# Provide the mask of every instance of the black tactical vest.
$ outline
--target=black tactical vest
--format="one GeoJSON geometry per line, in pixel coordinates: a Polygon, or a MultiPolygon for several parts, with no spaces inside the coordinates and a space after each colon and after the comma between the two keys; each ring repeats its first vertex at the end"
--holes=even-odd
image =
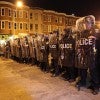
{"type": "Polygon", "coordinates": [[[59,52],[60,50],[59,55],[60,60],[59,58],[60,61],[60,63],[62,66],[69,67],[73,67],[74,66],[75,54],[75,41],[72,37],[71,35],[70,37],[66,37],[62,38],[59,44],[59,50],[60,48],[59,52]]]}
{"type": "Polygon", "coordinates": [[[95,43],[96,37],[90,34],[90,31],[83,31],[85,32],[81,32],[79,37],[77,37],[76,42],[76,55],[75,59],[76,57],[75,64],[76,62],[76,67],[85,69],[89,67],[92,67],[90,68],[95,67],[95,58],[96,52],[95,43]]]}

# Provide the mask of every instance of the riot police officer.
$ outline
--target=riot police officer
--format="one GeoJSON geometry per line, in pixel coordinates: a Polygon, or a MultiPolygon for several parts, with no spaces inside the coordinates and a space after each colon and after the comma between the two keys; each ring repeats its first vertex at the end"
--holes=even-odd
{"type": "Polygon", "coordinates": [[[10,58],[11,54],[10,56],[11,52],[10,54],[11,50],[10,47],[10,43],[11,42],[7,41],[5,47],[5,56],[6,58],[10,58]]]}
{"type": "Polygon", "coordinates": [[[29,46],[30,56],[29,54],[30,58],[30,61],[31,65],[35,65],[36,63],[36,53],[34,40],[35,37],[30,36],[29,39],[28,43],[29,41],[29,46]]]}
{"type": "Polygon", "coordinates": [[[77,40],[75,41],[77,41],[76,50],[76,62],[75,60],[76,65],[79,69],[79,73],[80,79],[77,83],[78,88],[80,89],[80,87],[85,87],[87,86],[86,82],[87,76],[87,70],[89,69],[91,80],[91,84],[93,92],[93,94],[97,94],[98,92],[98,86],[99,82],[98,81],[98,77],[96,63],[96,38],[94,34],[95,34],[94,27],[95,21],[94,16],[90,16],[92,15],[84,17],[83,18],[78,20],[77,23],[78,25],[77,26],[79,33],[77,36],[77,40]],[[79,27],[81,26],[82,28],[79,27]]]}
{"type": "Polygon", "coordinates": [[[55,76],[54,77],[59,75],[59,71],[58,60],[59,54],[58,56],[59,50],[59,42],[58,44],[59,40],[58,42],[59,37],[58,39],[59,35],[57,31],[55,31],[50,35],[49,44],[49,53],[51,54],[48,54],[52,56],[50,57],[51,59],[51,66],[53,71],[53,75],[51,76],[55,76]]]}
{"type": "Polygon", "coordinates": [[[72,34],[72,29],[70,28],[66,28],[68,29],[64,29],[64,30],[63,36],[59,43],[59,50],[60,48],[59,53],[59,60],[60,64],[65,70],[65,78],[70,82],[76,81],[75,80],[76,76],[75,61],[75,39],[73,39],[72,34]]]}
{"type": "Polygon", "coordinates": [[[29,60],[30,58],[29,57],[30,53],[29,48],[28,37],[25,36],[23,39],[24,39],[23,42],[23,58],[25,63],[28,64],[29,64],[29,60]]]}
{"type": "Polygon", "coordinates": [[[49,42],[48,44],[49,41],[47,36],[43,36],[42,39],[41,51],[43,56],[43,58],[41,62],[41,70],[45,71],[43,72],[48,72],[49,70],[48,62],[49,48],[49,42]]]}
{"type": "Polygon", "coordinates": [[[21,63],[22,59],[21,60],[22,56],[22,53],[20,41],[20,38],[17,39],[16,50],[16,54],[17,60],[16,58],[17,62],[21,63]]]}

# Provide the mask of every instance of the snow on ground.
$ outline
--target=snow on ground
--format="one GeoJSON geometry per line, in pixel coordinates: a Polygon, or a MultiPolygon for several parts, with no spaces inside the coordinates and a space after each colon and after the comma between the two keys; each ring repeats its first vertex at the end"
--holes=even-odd
{"type": "Polygon", "coordinates": [[[92,94],[88,91],[76,91],[78,90],[74,87],[75,83],[71,84],[69,82],[65,81],[59,77],[54,78],[53,76],[52,78],[50,73],[44,73],[38,68],[40,67],[23,64],[20,64],[12,60],[3,58],[1,56],[0,61],[0,100],[100,100],[100,92],[98,95],[94,95],[92,94]]]}

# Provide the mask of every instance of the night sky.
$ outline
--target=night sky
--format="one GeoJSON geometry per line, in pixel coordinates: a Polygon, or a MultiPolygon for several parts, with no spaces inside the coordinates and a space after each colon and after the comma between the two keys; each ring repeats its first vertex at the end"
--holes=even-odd
{"type": "MultiPolygon", "coordinates": [[[[63,12],[67,14],[75,14],[77,16],[85,16],[91,14],[95,16],[96,18],[96,20],[100,20],[100,0],[22,0],[24,3],[25,4],[32,7],[38,7],[43,8],[49,10],[54,10],[58,12],[63,12]]],[[[3,0],[5,1],[9,1],[14,3],[16,0],[15,1],[13,0],[3,0]]]]}

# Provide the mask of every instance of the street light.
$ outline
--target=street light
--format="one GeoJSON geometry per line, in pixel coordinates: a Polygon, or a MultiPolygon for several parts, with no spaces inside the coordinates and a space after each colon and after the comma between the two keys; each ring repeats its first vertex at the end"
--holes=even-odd
{"type": "Polygon", "coordinates": [[[16,6],[16,7],[21,8],[23,6],[23,2],[22,1],[17,1],[16,6]]]}

